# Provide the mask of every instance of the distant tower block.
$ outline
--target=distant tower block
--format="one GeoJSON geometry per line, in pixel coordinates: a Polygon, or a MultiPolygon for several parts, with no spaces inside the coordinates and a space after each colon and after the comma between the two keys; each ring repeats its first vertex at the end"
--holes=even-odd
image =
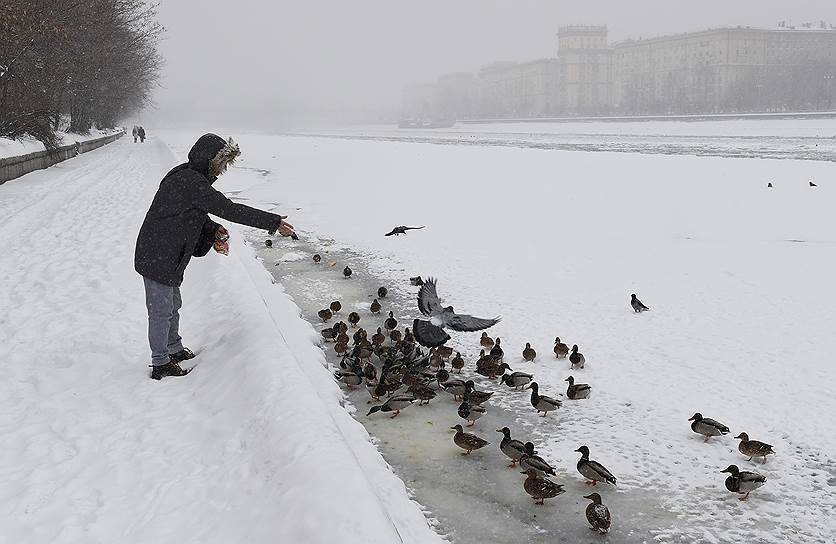
{"type": "Polygon", "coordinates": [[[600,113],[607,110],[611,103],[610,97],[612,78],[612,50],[607,41],[608,32],[606,26],[565,26],[558,29],[558,60],[560,68],[559,102],[566,113],[600,113]]]}

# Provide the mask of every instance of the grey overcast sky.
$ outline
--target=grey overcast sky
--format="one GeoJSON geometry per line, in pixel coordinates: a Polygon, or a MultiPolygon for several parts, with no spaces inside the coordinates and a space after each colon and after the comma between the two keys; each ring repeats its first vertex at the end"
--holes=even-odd
{"type": "Polygon", "coordinates": [[[611,41],[736,25],[774,27],[781,19],[797,23],[823,20],[836,25],[836,0],[395,0],[161,0],[160,18],[167,31],[160,50],[166,61],[161,86],[154,99],[158,110],[145,114],[160,123],[185,124],[221,123],[241,128],[279,126],[312,117],[337,120],[351,118],[364,112],[396,110],[404,84],[434,80],[440,74],[452,71],[476,71],[482,65],[497,60],[523,61],[556,55],[556,28],[569,24],[607,24],[611,41]]]}

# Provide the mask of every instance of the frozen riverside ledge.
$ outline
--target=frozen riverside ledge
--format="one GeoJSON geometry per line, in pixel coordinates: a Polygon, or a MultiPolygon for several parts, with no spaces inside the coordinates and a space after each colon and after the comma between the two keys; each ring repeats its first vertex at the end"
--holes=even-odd
{"type": "Polygon", "coordinates": [[[196,370],[185,379],[149,380],[147,367],[146,322],[142,285],[131,264],[136,233],[159,180],[178,159],[154,136],[142,146],[124,140],[48,170],[36,172],[0,186],[0,209],[7,238],[0,281],[0,362],[4,376],[0,389],[0,438],[4,445],[0,460],[3,536],[11,542],[44,543],[111,542],[192,542],[225,544],[235,542],[438,543],[421,511],[369,441],[366,431],[340,407],[341,393],[322,363],[322,354],[312,341],[316,331],[298,318],[299,310],[272,281],[234,230],[230,257],[214,255],[192,262],[184,286],[183,334],[188,346],[199,352],[196,370]]]}
{"type": "MultiPolygon", "coordinates": [[[[597,543],[603,538],[590,532],[583,513],[589,501],[581,497],[590,491],[574,468],[579,456],[560,460],[548,454],[548,441],[561,438],[563,425],[578,424],[565,414],[552,415],[547,421],[535,416],[529,402],[529,391],[514,392],[473,373],[474,363],[472,347],[479,335],[469,337],[471,349],[458,345],[467,363],[463,374],[476,381],[477,389],[498,391],[485,406],[489,409],[473,428],[467,429],[492,443],[465,458],[453,443],[451,425],[466,423],[456,415],[458,403],[442,390],[428,405],[408,407],[397,419],[390,420],[387,413],[367,417],[369,395],[364,385],[347,394],[347,408],[375,439],[382,454],[437,523],[437,529],[455,544],[472,544],[494,542],[543,543],[597,543]],[[494,430],[509,425],[515,438],[533,441],[558,472],[554,482],[566,485],[566,493],[536,507],[521,485],[524,479],[519,468],[507,469],[508,460],[497,448],[502,435],[494,430]]],[[[393,310],[401,329],[417,317],[416,288],[409,286],[407,273],[400,284],[391,285],[370,275],[364,259],[339,243],[314,237],[301,241],[274,240],[272,249],[264,246],[264,234],[247,230],[247,236],[264,264],[301,309],[302,315],[320,330],[356,310],[362,318],[359,324],[372,334],[382,323],[386,311],[393,310]],[[373,316],[367,308],[380,284],[390,289],[380,316],[373,316]],[[341,300],[343,309],[325,326],[316,314],[332,300],[341,300]],[[355,273],[346,281],[340,272],[347,263],[355,273]],[[321,253],[323,260],[318,266],[311,261],[313,253],[321,253]]],[[[630,484],[630,475],[624,474],[617,487],[601,491],[613,515],[613,529],[605,540],[610,543],[661,542],[695,542],[676,530],[677,515],[663,505],[670,498],[663,486],[652,491],[630,484]]],[[[333,368],[339,363],[331,342],[322,346],[333,368]]],[[[515,357],[509,353],[507,358],[517,370],[531,370],[514,364],[515,357]]]]}

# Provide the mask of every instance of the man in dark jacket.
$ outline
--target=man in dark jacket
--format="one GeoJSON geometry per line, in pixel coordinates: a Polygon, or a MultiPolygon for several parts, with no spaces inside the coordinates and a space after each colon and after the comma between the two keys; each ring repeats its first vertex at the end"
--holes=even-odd
{"type": "Polygon", "coordinates": [[[271,235],[277,231],[283,236],[294,235],[293,227],[281,216],[233,202],[211,186],[241,152],[231,138],[227,141],[214,134],[206,134],[197,141],[189,152],[188,162],[175,167],[163,179],[143,222],[137,239],[135,255],[135,269],[144,279],[149,320],[148,336],[152,354],[152,379],[160,379],[166,376],[182,376],[189,373],[178,364],[195,356],[191,351],[183,347],[179,333],[180,286],[190,258],[205,256],[217,241],[222,244],[226,230],[208,217],[209,213],[233,222],[267,230],[271,235]]]}

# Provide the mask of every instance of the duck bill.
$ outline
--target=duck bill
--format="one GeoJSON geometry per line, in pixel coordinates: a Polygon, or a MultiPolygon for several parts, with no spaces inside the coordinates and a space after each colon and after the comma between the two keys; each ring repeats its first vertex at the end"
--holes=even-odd
{"type": "Polygon", "coordinates": [[[584,496],[582,497],[584,498],[591,499],[589,500],[593,499],[593,497],[590,493],[590,495],[584,496]]]}
{"type": "Polygon", "coordinates": [[[582,450],[580,449],[577,449],[573,451],[577,452],[582,453],[582,450]]]}
{"type": "Polygon", "coordinates": [[[736,436],[735,439],[742,439],[743,437],[741,433],[740,435],[736,436]]]}

